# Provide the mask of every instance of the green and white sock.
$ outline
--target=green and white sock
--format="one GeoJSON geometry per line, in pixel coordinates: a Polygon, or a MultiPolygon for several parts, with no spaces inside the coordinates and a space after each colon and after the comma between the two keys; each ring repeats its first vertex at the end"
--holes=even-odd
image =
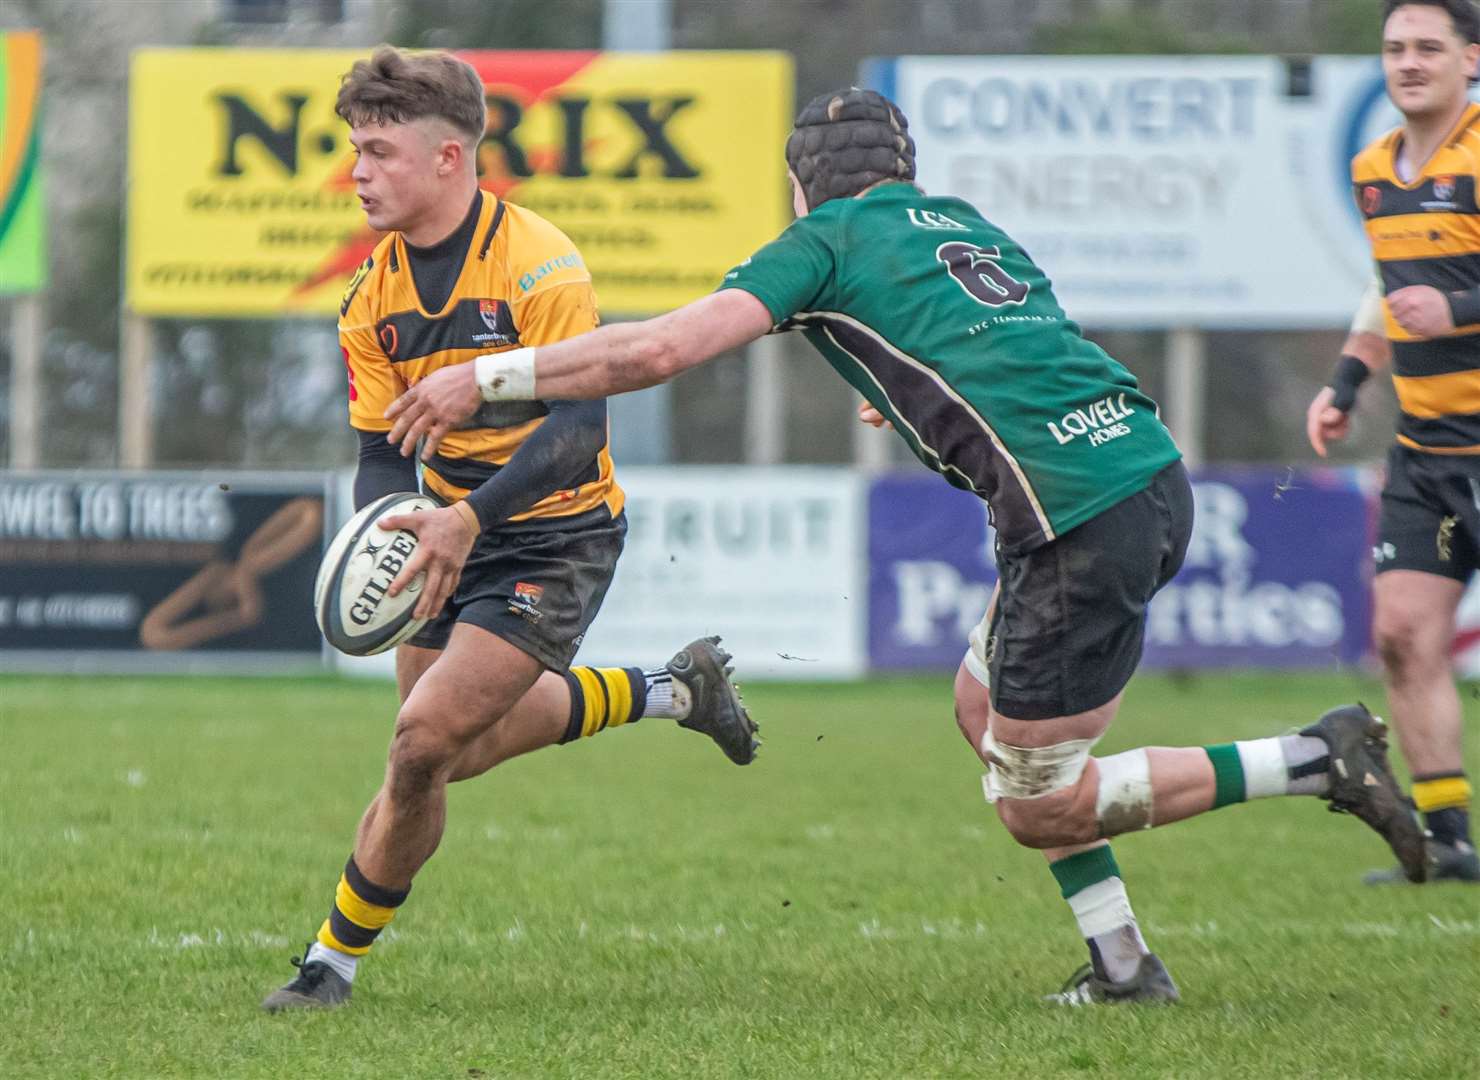
{"type": "Polygon", "coordinates": [[[1135,976],[1141,960],[1149,951],[1141,934],[1116,862],[1109,846],[1104,845],[1051,862],[1050,869],[1060,886],[1061,894],[1069,904],[1089,948],[1092,963],[1098,976],[1116,982],[1128,981],[1135,976]]]}
{"type": "Polygon", "coordinates": [[[1282,736],[1204,747],[1215,773],[1215,808],[1259,798],[1289,795],[1325,795],[1329,789],[1330,747],[1318,737],[1293,734],[1282,736]]]}

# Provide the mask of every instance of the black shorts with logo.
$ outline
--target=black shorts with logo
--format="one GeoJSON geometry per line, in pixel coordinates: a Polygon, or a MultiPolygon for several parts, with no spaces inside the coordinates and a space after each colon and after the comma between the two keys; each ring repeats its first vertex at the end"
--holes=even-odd
{"type": "Polygon", "coordinates": [[[571,525],[556,529],[551,521],[524,522],[482,533],[474,543],[454,593],[440,614],[409,640],[409,644],[430,649],[444,649],[456,622],[468,622],[496,634],[555,671],[566,671],[608,591],[627,531],[625,513],[612,518],[602,508],[579,516],[571,525]]]}
{"type": "Polygon", "coordinates": [[[1424,453],[1396,443],[1388,454],[1374,557],[1378,573],[1398,569],[1421,571],[1465,582],[1480,565],[1480,463],[1464,456],[1424,453]]]}
{"type": "Polygon", "coordinates": [[[1017,556],[999,556],[1000,590],[989,618],[985,647],[993,709],[1011,719],[1034,720],[1073,715],[1100,707],[1125,688],[1142,655],[1147,604],[1181,567],[1192,532],[1193,502],[1190,480],[1180,461],[1159,470],[1147,487],[1045,545],[1017,556]]]}

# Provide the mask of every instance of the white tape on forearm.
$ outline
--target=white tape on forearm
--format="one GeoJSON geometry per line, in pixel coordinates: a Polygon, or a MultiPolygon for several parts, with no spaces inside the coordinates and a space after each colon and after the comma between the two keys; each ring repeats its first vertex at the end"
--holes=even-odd
{"type": "Polygon", "coordinates": [[[535,400],[535,349],[526,347],[507,352],[481,355],[475,359],[475,380],[482,398],[489,402],[509,400],[535,400]]]}

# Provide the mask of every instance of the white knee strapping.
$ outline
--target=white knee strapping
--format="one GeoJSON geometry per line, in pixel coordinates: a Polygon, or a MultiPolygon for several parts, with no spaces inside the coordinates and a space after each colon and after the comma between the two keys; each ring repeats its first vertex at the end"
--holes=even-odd
{"type": "Polygon", "coordinates": [[[1149,759],[1145,749],[1136,749],[1096,760],[1099,774],[1096,813],[1101,835],[1106,837],[1151,827],[1153,795],[1149,769],[1149,759]]]}
{"type": "Polygon", "coordinates": [[[1039,748],[1022,748],[996,742],[989,731],[983,734],[981,750],[991,763],[988,773],[983,777],[984,795],[990,804],[1001,798],[1020,799],[1039,798],[1070,787],[1077,783],[1085,768],[1096,739],[1081,739],[1039,748]]]}

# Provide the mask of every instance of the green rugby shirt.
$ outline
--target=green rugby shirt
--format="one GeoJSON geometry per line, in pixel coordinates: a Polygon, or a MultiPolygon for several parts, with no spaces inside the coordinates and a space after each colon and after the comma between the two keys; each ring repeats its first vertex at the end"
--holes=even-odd
{"type": "Polygon", "coordinates": [[[988,502],[1003,550],[1012,555],[1041,546],[1140,490],[1181,454],[1133,375],[1080,332],[1056,302],[1048,278],[1008,236],[959,198],[925,196],[909,183],[890,183],[857,198],[829,200],[727,274],[721,288],[741,288],[764,303],[778,329],[800,329],[836,370],[890,421],[923,463],[988,502]]]}

